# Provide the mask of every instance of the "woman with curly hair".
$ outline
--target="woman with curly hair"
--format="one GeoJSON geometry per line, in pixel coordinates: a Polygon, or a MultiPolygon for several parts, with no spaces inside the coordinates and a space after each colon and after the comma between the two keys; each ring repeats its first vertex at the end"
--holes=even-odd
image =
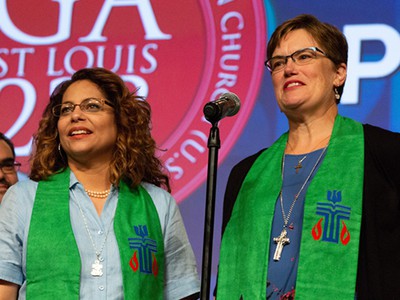
{"type": "Polygon", "coordinates": [[[0,299],[58,299],[157,299],[196,299],[199,289],[199,283],[194,255],[188,240],[179,210],[170,193],[169,178],[156,155],[156,144],[151,135],[151,110],[148,103],[130,91],[119,76],[102,68],[88,68],[76,72],[71,79],[62,83],[55,89],[45,110],[35,138],[35,150],[32,156],[30,180],[21,182],[11,189],[4,198],[0,215],[0,299]]]}

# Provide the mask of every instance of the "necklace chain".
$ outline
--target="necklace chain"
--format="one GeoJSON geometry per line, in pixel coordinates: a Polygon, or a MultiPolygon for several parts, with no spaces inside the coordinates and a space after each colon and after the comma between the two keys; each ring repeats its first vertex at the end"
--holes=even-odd
{"type": "MultiPolygon", "coordinates": [[[[283,228],[279,236],[272,239],[277,244],[273,258],[274,261],[279,261],[281,257],[284,246],[290,243],[290,240],[288,236],[286,228],[292,213],[295,204],[301,193],[312,175],[326,150],[328,146],[326,146],[321,153],[317,160],[297,194],[296,193],[294,199],[292,202],[289,209],[287,217],[284,210],[283,199],[283,193],[281,187],[280,196],[280,201],[283,219],[284,223],[283,228]]],[[[283,155],[282,164],[282,181],[283,183],[284,171],[284,164],[285,158],[283,155]]],[[[303,161],[306,156],[302,159],[303,161]]]]}
{"type": "MultiPolygon", "coordinates": [[[[295,196],[293,201],[290,207],[287,216],[285,213],[283,203],[283,193],[281,188],[280,195],[280,201],[283,219],[284,223],[283,227],[286,228],[293,210],[295,204],[305,186],[314,172],[317,166],[326,150],[328,146],[326,146],[321,153],[313,167],[306,179],[302,185],[298,192],[295,196]]],[[[283,178],[284,170],[285,162],[284,164],[284,159],[283,157],[282,164],[282,180],[283,178]]],[[[307,155],[300,160],[303,161],[307,156],[307,155]]]]}
{"type": "MultiPolygon", "coordinates": [[[[97,250],[97,248],[95,244],[91,233],[88,226],[86,217],[80,204],[78,200],[75,202],[77,202],[86,230],[90,239],[93,249],[95,252],[96,258],[95,265],[99,265],[102,269],[102,265],[100,264],[100,260],[101,252],[102,254],[104,248],[110,231],[113,223],[113,219],[112,219],[107,231],[106,235],[101,246],[100,250],[97,250]]],[[[101,270],[100,273],[95,274],[95,275],[92,273],[93,276],[100,276],[103,274],[101,270]]],[[[92,268],[94,267],[92,264],[92,268]]]]}
{"type": "Polygon", "coordinates": [[[299,160],[298,161],[297,165],[293,168],[296,170],[296,174],[298,174],[300,168],[301,170],[302,166],[302,162],[307,158],[307,155],[304,156],[304,157],[299,160]]]}
{"type": "Polygon", "coordinates": [[[303,158],[298,161],[298,164],[300,164],[306,159],[307,155],[306,154],[303,158]]]}

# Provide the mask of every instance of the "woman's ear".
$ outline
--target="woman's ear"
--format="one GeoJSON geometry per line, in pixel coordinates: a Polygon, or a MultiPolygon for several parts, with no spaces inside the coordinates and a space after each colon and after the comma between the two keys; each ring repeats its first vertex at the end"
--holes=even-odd
{"type": "Polygon", "coordinates": [[[336,69],[336,74],[334,82],[334,86],[336,86],[338,87],[343,85],[346,79],[347,75],[347,65],[343,63],[341,63],[336,69]]]}

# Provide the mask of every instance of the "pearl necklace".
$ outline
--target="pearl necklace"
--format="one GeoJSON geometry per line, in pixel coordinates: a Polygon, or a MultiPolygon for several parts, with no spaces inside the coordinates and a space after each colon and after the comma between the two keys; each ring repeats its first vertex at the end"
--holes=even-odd
{"type": "Polygon", "coordinates": [[[106,198],[108,197],[110,193],[110,189],[103,191],[101,191],[99,192],[86,189],[85,190],[85,191],[89,197],[100,198],[106,198]]]}

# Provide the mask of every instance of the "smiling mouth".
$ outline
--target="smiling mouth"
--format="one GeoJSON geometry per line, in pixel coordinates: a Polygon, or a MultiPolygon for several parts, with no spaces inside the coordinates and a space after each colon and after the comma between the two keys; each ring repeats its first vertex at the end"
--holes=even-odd
{"type": "Polygon", "coordinates": [[[290,83],[286,85],[285,84],[285,88],[290,88],[296,86],[298,86],[303,85],[301,83],[297,82],[292,82],[290,83]]]}
{"type": "Polygon", "coordinates": [[[93,133],[89,130],[80,129],[78,130],[74,130],[69,133],[69,136],[72,137],[81,137],[86,136],[91,134],[93,133]]]}
{"type": "Polygon", "coordinates": [[[84,130],[75,130],[71,132],[70,133],[69,135],[71,136],[82,135],[87,135],[91,133],[90,131],[84,130]]]}

